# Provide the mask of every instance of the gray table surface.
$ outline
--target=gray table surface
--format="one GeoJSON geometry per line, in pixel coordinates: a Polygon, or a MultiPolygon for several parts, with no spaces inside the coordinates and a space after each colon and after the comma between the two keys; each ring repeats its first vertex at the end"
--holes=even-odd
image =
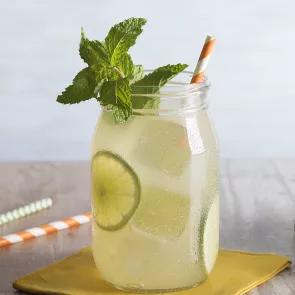
{"type": "MultiPolygon", "coordinates": [[[[244,251],[277,253],[295,259],[295,237],[294,230],[295,208],[295,159],[283,160],[222,160],[220,181],[221,187],[221,220],[220,229],[221,247],[228,249],[239,249],[244,251]]],[[[89,164],[82,163],[0,163],[0,213],[43,197],[52,196],[55,205],[50,209],[4,226],[0,226],[0,236],[12,233],[53,221],[90,211],[90,185],[89,164]]],[[[81,226],[0,249],[0,295],[9,295],[14,294],[12,283],[14,279],[43,267],[55,261],[72,254],[91,243],[91,228],[89,223],[81,226]]],[[[284,271],[274,278],[248,293],[252,295],[282,295],[295,294],[295,266],[284,271]]]]}

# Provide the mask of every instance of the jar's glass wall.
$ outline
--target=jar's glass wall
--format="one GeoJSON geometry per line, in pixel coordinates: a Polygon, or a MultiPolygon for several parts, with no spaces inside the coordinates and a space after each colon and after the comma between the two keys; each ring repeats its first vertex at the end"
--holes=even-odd
{"type": "MultiPolygon", "coordinates": [[[[120,289],[137,292],[159,292],[184,289],[197,285],[207,278],[214,265],[218,249],[218,204],[219,200],[218,171],[219,154],[216,139],[205,102],[207,88],[187,95],[171,92],[176,101],[163,100],[158,110],[145,110],[133,116],[125,124],[116,124],[110,112],[103,110],[98,121],[92,144],[92,158],[102,150],[121,159],[131,167],[138,179],[141,191],[139,205],[126,224],[120,228],[113,231],[102,228],[96,221],[97,214],[103,213],[93,211],[93,252],[96,265],[106,281],[120,289]],[[168,104],[178,104],[178,108],[172,107],[168,104]]],[[[93,190],[97,189],[97,175],[92,175],[93,190]]],[[[94,203],[98,195],[93,191],[92,195],[94,203]]],[[[105,175],[111,175],[111,168],[107,168],[105,175]]]]}

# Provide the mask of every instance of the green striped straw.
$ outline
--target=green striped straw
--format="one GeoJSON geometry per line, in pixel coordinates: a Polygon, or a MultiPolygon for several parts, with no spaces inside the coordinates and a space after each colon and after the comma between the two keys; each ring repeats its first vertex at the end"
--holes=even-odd
{"type": "Polygon", "coordinates": [[[44,198],[42,199],[24,206],[13,210],[6,213],[0,214],[0,225],[2,225],[25,216],[27,216],[51,207],[52,205],[52,199],[50,198],[44,198]]]}

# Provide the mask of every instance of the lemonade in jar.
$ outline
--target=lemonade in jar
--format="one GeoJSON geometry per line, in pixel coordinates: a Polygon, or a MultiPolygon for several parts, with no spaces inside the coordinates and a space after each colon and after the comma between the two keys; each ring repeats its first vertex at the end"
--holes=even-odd
{"type": "Polygon", "coordinates": [[[92,141],[91,157],[92,207],[92,242],[93,256],[97,267],[106,282],[119,289],[132,292],[145,293],[166,292],[186,289],[198,285],[205,280],[213,269],[218,254],[219,238],[219,155],[217,142],[208,112],[208,101],[209,84],[206,78],[197,83],[190,83],[193,73],[184,71],[188,65],[183,64],[167,65],[152,71],[143,71],[142,65],[134,65],[127,51],[135,42],[136,38],[141,32],[146,20],[131,18],[113,27],[103,42],[87,40],[83,31],[80,46],[80,55],[88,66],[77,75],[70,86],[57,98],[60,103],[77,103],[95,97],[102,107],[92,141]]]}
{"type": "Polygon", "coordinates": [[[207,111],[206,97],[208,89],[206,83],[198,85],[187,85],[176,82],[163,86],[154,99],[161,99],[157,109],[134,110],[131,118],[125,124],[117,124],[109,111],[103,110],[98,121],[92,144],[92,194],[93,216],[93,252],[95,261],[101,273],[106,280],[118,288],[131,291],[149,291],[154,292],[187,288],[202,282],[212,270],[218,251],[218,209],[219,194],[218,179],[218,149],[210,120],[207,111]]]}

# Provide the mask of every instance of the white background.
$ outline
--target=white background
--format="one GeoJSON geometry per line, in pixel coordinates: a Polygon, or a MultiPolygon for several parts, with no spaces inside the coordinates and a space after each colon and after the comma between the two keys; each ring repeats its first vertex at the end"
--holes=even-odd
{"type": "Polygon", "coordinates": [[[81,25],[89,38],[102,40],[112,25],[132,16],[148,18],[148,22],[141,37],[131,52],[135,63],[141,63],[147,68],[156,67],[170,63],[187,62],[193,71],[206,34],[211,33],[218,38],[207,74],[212,84],[211,111],[219,137],[222,157],[289,157],[295,155],[295,138],[293,130],[295,126],[295,91],[294,87],[295,43],[295,20],[294,16],[295,4],[294,0],[222,0],[211,1],[189,0],[92,0],[75,1],[71,0],[53,0],[47,1],[13,0],[15,1],[0,1],[0,161],[19,160],[83,160],[89,158],[90,141],[99,112],[99,108],[96,102],[92,101],[73,106],[64,106],[55,102],[56,97],[83,66],[78,54],[81,25]]]}

